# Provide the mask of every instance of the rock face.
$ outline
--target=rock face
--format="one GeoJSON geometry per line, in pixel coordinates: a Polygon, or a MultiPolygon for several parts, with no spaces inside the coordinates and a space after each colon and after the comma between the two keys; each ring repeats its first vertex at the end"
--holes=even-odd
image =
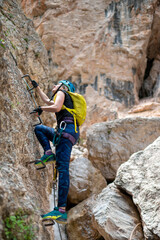
{"type": "Polygon", "coordinates": [[[94,207],[96,195],[93,195],[93,196],[84,201],[80,203],[76,206],[71,209],[68,214],[68,223],[66,229],[68,237],[68,240],[74,240],[72,239],[81,240],[88,240],[86,239],[95,240],[102,240],[100,233],[99,233],[95,227],[93,227],[92,220],[93,213],[92,212],[92,208],[94,207]]]}
{"type": "Polygon", "coordinates": [[[80,157],[82,158],[77,158],[73,161],[71,162],[70,167],[70,188],[68,198],[71,204],[77,204],[91,196],[93,194],[98,194],[102,189],[106,187],[107,184],[106,181],[99,170],[94,167],[93,166],[91,162],[86,158],[80,157]]]}
{"type": "Polygon", "coordinates": [[[95,124],[90,127],[87,132],[87,139],[88,157],[92,162],[101,172],[105,178],[109,180],[114,180],[117,170],[121,164],[128,160],[131,155],[137,151],[142,150],[155,140],[160,134],[160,118],[125,118],[127,119],[116,120],[114,121],[95,124]]]}
{"type": "MultiPolygon", "coordinates": [[[[129,106],[137,102],[139,97],[145,97],[146,88],[147,82],[153,87],[159,82],[159,75],[154,75],[154,79],[149,83],[148,77],[153,63],[157,61],[158,54],[160,54],[159,49],[160,44],[159,39],[160,32],[159,23],[160,15],[159,0],[130,0],[110,1],[96,0],[92,1],[88,0],[74,0],[70,1],[60,0],[56,1],[46,0],[22,0],[22,6],[26,15],[33,19],[35,27],[48,51],[48,57],[54,77],[71,79],[76,85],[78,91],[84,93],[87,86],[90,85],[102,95],[109,99],[117,101],[129,106]]],[[[156,89],[147,94],[152,94],[156,89]]]]}
{"type": "Polygon", "coordinates": [[[159,183],[160,179],[159,174],[159,167],[160,145],[160,137],[157,140],[147,147],[144,151],[140,151],[132,155],[129,160],[120,167],[118,171],[115,183],[118,187],[124,190],[131,195],[132,195],[133,201],[137,207],[140,213],[142,221],[145,238],[146,240],[152,239],[157,240],[155,239],[160,239],[160,224],[159,226],[160,213],[159,208],[160,204],[160,200],[159,196],[160,192],[160,187],[159,183]]]}
{"type": "Polygon", "coordinates": [[[138,212],[131,199],[128,195],[120,192],[114,184],[110,184],[98,195],[93,195],[89,198],[80,203],[71,209],[68,214],[68,223],[66,228],[68,237],[69,240],[75,239],[80,240],[90,239],[93,240],[99,239],[114,240],[126,240],[130,239],[135,240],[144,240],[141,224],[138,212]]]}
{"type": "Polygon", "coordinates": [[[142,240],[144,239],[140,220],[138,213],[138,212],[129,196],[126,195],[122,193],[116,188],[114,184],[110,184],[99,194],[94,205],[93,212],[93,225],[104,238],[104,239],[109,240],[126,240],[131,239],[138,240],[142,240]]]}
{"type": "Polygon", "coordinates": [[[34,220],[32,224],[35,228],[36,239],[45,240],[53,239],[53,233],[44,229],[40,221],[40,214],[49,211],[49,180],[48,176],[52,173],[46,169],[41,177],[41,173],[35,170],[34,165],[26,166],[27,162],[32,161],[39,157],[41,151],[34,135],[33,128],[34,121],[29,114],[34,107],[31,101],[31,97],[27,91],[26,86],[21,78],[24,74],[29,73],[32,77],[35,73],[38,78],[44,80],[48,77],[47,74],[48,68],[45,60],[46,52],[42,44],[34,30],[32,22],[24,16],[16,0],[2,0],[0,3],[0,38],[1,42],[0,47],[0,77],[1,81],[0,90],[1,113],[0,122],[0,135],[1,147],[0,154],[1,158],[0,187],[0,239],[6,239],[4,236],[4,223],[7,217],[11,215],[15,215],[19,209],[26,215],[34,220]]]}
{"type": "MultiPolygon", "coordinates": [[[[152,64],[152,67],[148,77],[145,80],[142,88],[143,90],[143,96],[154,96],[159,102],[159,93],[160,89],[159,91],[160,79],[160,55],[158,55],[152,64]]],[[[160,21],[160,18],[159,19],[160,21]]]]}
{"type": "MultiPolygon", "coordinates": [[[[0,128],[1,154],[0,189],[0,239],[5,240],[4,231],[5,221],[8,216],[13,215],[20,209],[28,218],[32,218],[35,228],[36,240],[54,240],[53,232],[43,228],[39,216],[43,213],[50,211],[48,197],[50,192],[49,183],[52,169],[45,169],[43,173],[36,171],[33,166],[26,163],[40,157],[41,150],[33,133],[34,118],[29,114],[35,106],[32,102],[24,82],[21,78],[23,74],[28,74],[39,83],[45,92],[51,94],[51,84],[62,78],[67,78],[74,82],[78,92],[84,94],[89,84],[97,93],[95,100],[100,96],[130,106],[143,97],[152,95],[159,98],[159,37],[160,33],[159,24],[159,0],[128,0],[112,1],[96,0],[92,1],[86,0],[73,0],[69,1],[61,0],[52,1],[48,0],[0,0],[0,77],[1,81],[0,92],[1,109],[0,128]],[[34,31],[32,21],[25,17],[20,7],[21,2],[26,14],[33,19],[38,34],[34,31]],[[37,35],[42,38],[45,48],[37,35]]],[[[112,199],[112,210],[105,208],[107,213],[104,218],[100,218],[102,211],[99,198],[95,201],[97,196],[92,194],[99,192],[106,184],[99,171],[94,168],[88,161],[84,166],[74,165],[78,160],[71,163],[73,174],[78,167],[83,174],[87,172],[87,178],[81,179],[80,185],[76,178],[71,178],[71,191],[76,191],[75,195],[69,195],[73,204],[91,196],[70,210],[67,230],[69,239],[90,239],[117,238],[115,229],[121,228],[120,236],[126,238],[132,234],[131,223],[133,228],[139,224],[137,213],[132,211],[132,203],[129,197],[110,187],[100,195],[104,207],[108,199],[112,199]],[[101,222],[105,224],[115,210],[118,209],[120,222],[115,220],[111,229],[115,232],[111,235],[106,225],[102,227],[101,222]],[[127,229],[119,226],[127,218],[127,229]],[[118,198],[121,209],[115,207],[115,203],[118,198]],[[94,187],[101,178],[100,188],[94,187]],[[85,187],[86,181],[89,186],[85,187]],[[75,189],[73,183],[77,184],[75,189]],[[90,172],[86,171],[90,168],[90,172]]],[[[90,130],[88,142],[90,158],[106,179],[113,180],[116,174],[118,167],[128,159],[132,153],[143,149],[159,135],[159,119],[147,119],[137,118],[132,120],[128,119],[94,125],[90,130]]],[[[159,218],[158,211],[159,207],[158,164],[156,160],[159,156],[159,141],[147,148],[144,152],[138,153],[134,166],[137,171],[137,165],[143,163],[136,179],[133,172],[129,177],[124,169],[124,176],[119,171],[116,181],[117,186],[132,194],[134,203],[138,206],[144,227],[146,239],[159,239],[159,218]],[[131,177],[135,182],[135,186],[129,181],[131,177]],[[148,161],[153,162],[150,168],[148,161]],[[153,176],[155,183],[152,185],[153,176]]],[[[112,115],[109,109],[103,116],[103,109],[108,107],[109,102],[104,102],[102,108],[91,108],[93,114],[90,119],[97,115],[105,121],[117,118],[116,108],[112,115]]],[[[133,237],[138,240],[142,238],[140,226],[138,226],[133,237]]],[[[42,119],[50,124],[49,115],[42,119]]]]}
{"type": "MultiPolygon", "coordinates": [[[[42,89],[43,89],[48,96],[53,85],[54,77],[51,78],[51,74],[50,70],[48,57],[47,52],[37,33],[35,32],[33,22],[24,15],[20,7],[20,3],[15,0],[15,1],[6,0],[8,1],[1,1],[1,17],[3,33],[2,39],[5,41],[5,48],[8,53],[7,57],[13,60],[14,64],[18,69],[21,76],[28,74],[32,77],[31,78],[37,81],[42,89]],[[6,7],[7,3],[10,5],[6,7]]],[[[54,119],[53,114],[47,113],[47,115],[42,117],[44,123],[47,122],[51,127],[51,121],[53,125],[54,119]]],[[[31,101],[30,103],[30,113],[35,106],[31,101]]],[[[35,94],[35,98],[36,98],[39,105],[42,105],[40,100],[35,94]]],[[[24,81],[21,78],[19,85],[24,81]]],[[[26,84],[25,86],[26,90],[27,88],[26,84]]],[[[12,74],[14,74],[13,71],[12,69],[12,74]]]]}
{"type": "Polygon", "coordinates": [[[84,96],[87,104],[87,115],[84,124],[81,126],[80,131],[81,129],[81,133],[80,137],[86,139],[86,134],[88,127],[95,123],[99,123],[101,122],[114,120],[118,118],[118,108],[120,104],[116,102],[111,101],[107,99],[103,96],[99,96],[98,92],[91,87],[92,86],[88,86],[86,89],[86,92],[84,96]]]}

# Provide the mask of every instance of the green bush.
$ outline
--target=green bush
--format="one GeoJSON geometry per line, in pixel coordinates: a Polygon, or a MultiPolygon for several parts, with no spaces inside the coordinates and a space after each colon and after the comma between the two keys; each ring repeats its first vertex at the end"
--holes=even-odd
{"type": "Polygon", "coordinates": [[[4,222],[5,222],[5,235],[6,239],[11,240],[31,240],[35,239],[35,235],[33,226],[32,225],[32,221],[30,220],[29,219],[28,215],[26,215],[21,211],[19,211],[14,214],[16,215],[12,215],[6,218],[4,222]]]}

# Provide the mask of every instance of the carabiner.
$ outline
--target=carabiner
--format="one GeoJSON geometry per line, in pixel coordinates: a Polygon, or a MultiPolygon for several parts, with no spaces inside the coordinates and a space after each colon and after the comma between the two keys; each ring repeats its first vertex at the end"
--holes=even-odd
{"type": "Polygon", "coordinates": [[[62,130],[66,130],[65,129],[67,125],[65,121],[61,121],[59,128],[62,130]],[[64,124],[64,127],[62,127],[62,124],[64,124]]]}

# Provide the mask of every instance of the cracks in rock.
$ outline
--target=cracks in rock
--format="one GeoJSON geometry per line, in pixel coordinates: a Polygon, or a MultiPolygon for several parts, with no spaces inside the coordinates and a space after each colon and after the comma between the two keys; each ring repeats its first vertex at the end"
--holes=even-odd
{"type": "Polygon", "coordinates": [[[133,239],[133,235],[135,231],[139,226],[140,225],[142,224],[140,223],[138,223],[134,228],[132,232],[131,231],[131,236],[130,234],[129,240],[132,240],[133,239]]]}
{"type": "Polygon", "coordinates": [[[12,19],[12,15],[10,13],[10,16],[8,15],[1,9],[0,12],[1,10],[2,15],[8,19],[8,20],[12,22],[13,25],[15,25],[15,23],[12,19]]]}
{"type": "Polygon", "coordinates": [[[138,207],[134,202],[133,199],[133,197],[130,192],[128,192],[123,188],[120,186],[116,184],[115,184],[120,192],[126,196],[128,196],[132,202],[133,205],[137,211],[136,211],[139,218],[139,221],[136,225],[132,232],[131,232],[129,240],[132,240],[133,234],[138,227],[141,226],[142,232],[144,237],[144,233],[142,223],[143,223],[139,208],[138,207]]]}
{"type": "Polygon", "coordinates": [[[65,7],[61,9],[61,6],[60,5],[56,5],[52,6],[52,4],[49,8],[49,9],[56,10],[58,9],[60,11],[56,11],[58,12],[54,14],[54,17],[58,17],[62,15],[67,14],[75,10],[78,4],[78,3],[73,1],[72,5],[69,9],[65,8],[65,7]]]}
{"type": "Polygon", "coordinates": [[[151,34],[148,45],[147,52],[147,57],[146,55],[147,61],[146,69],[145,71],[143,81],[141,87],[139,91],[139,98],[141,99],[147,97],[154,97],[154,96],[158,89],[160,84],[160,70],[157,69],[160,67],[160,30],[159,25],[160,19],[159,14],[160,16],[160,3],[158,0],[156,4],[154,7],[153,18],[151,30],[151,34]]]}
{"type": "Polygon", "coordinates": [[[17,67],[17,64],[18,66],[17,61],[11,51],[10,50],[10,55],[11,55],[16,65],[17,67]]]}
{"type": "Polygon", "coordinates": [[[155,58],[151,59],[148,58],[147,60],[147,64],[144,76],[143,82],[141,87],[139,91],[139,98],[141,99],[147,97],[153,96],[153,91],[154,85],[152,86],[150,86],[149,82],[147,85],[147,78],[149,77],[150,73],[151,70],[153,65],[154,59],[155,58]]]}
{"type": "Polygon", "coordinates": [[[123,158],[122,160],[121,155],[118,150],[119,149],[115,149],[118,155],[120,160],[121,160],[121,164],[124,163],[123,158]]]}

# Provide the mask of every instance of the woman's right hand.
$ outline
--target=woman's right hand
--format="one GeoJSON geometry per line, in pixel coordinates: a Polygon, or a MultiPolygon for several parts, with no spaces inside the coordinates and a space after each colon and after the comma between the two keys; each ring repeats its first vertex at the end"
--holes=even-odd
{"type": "Polygon", "coordinates": [[[31,81],[31,82],[34,88],[37,88],[39,86],[37,82],[34,80],[31,81]]]}

